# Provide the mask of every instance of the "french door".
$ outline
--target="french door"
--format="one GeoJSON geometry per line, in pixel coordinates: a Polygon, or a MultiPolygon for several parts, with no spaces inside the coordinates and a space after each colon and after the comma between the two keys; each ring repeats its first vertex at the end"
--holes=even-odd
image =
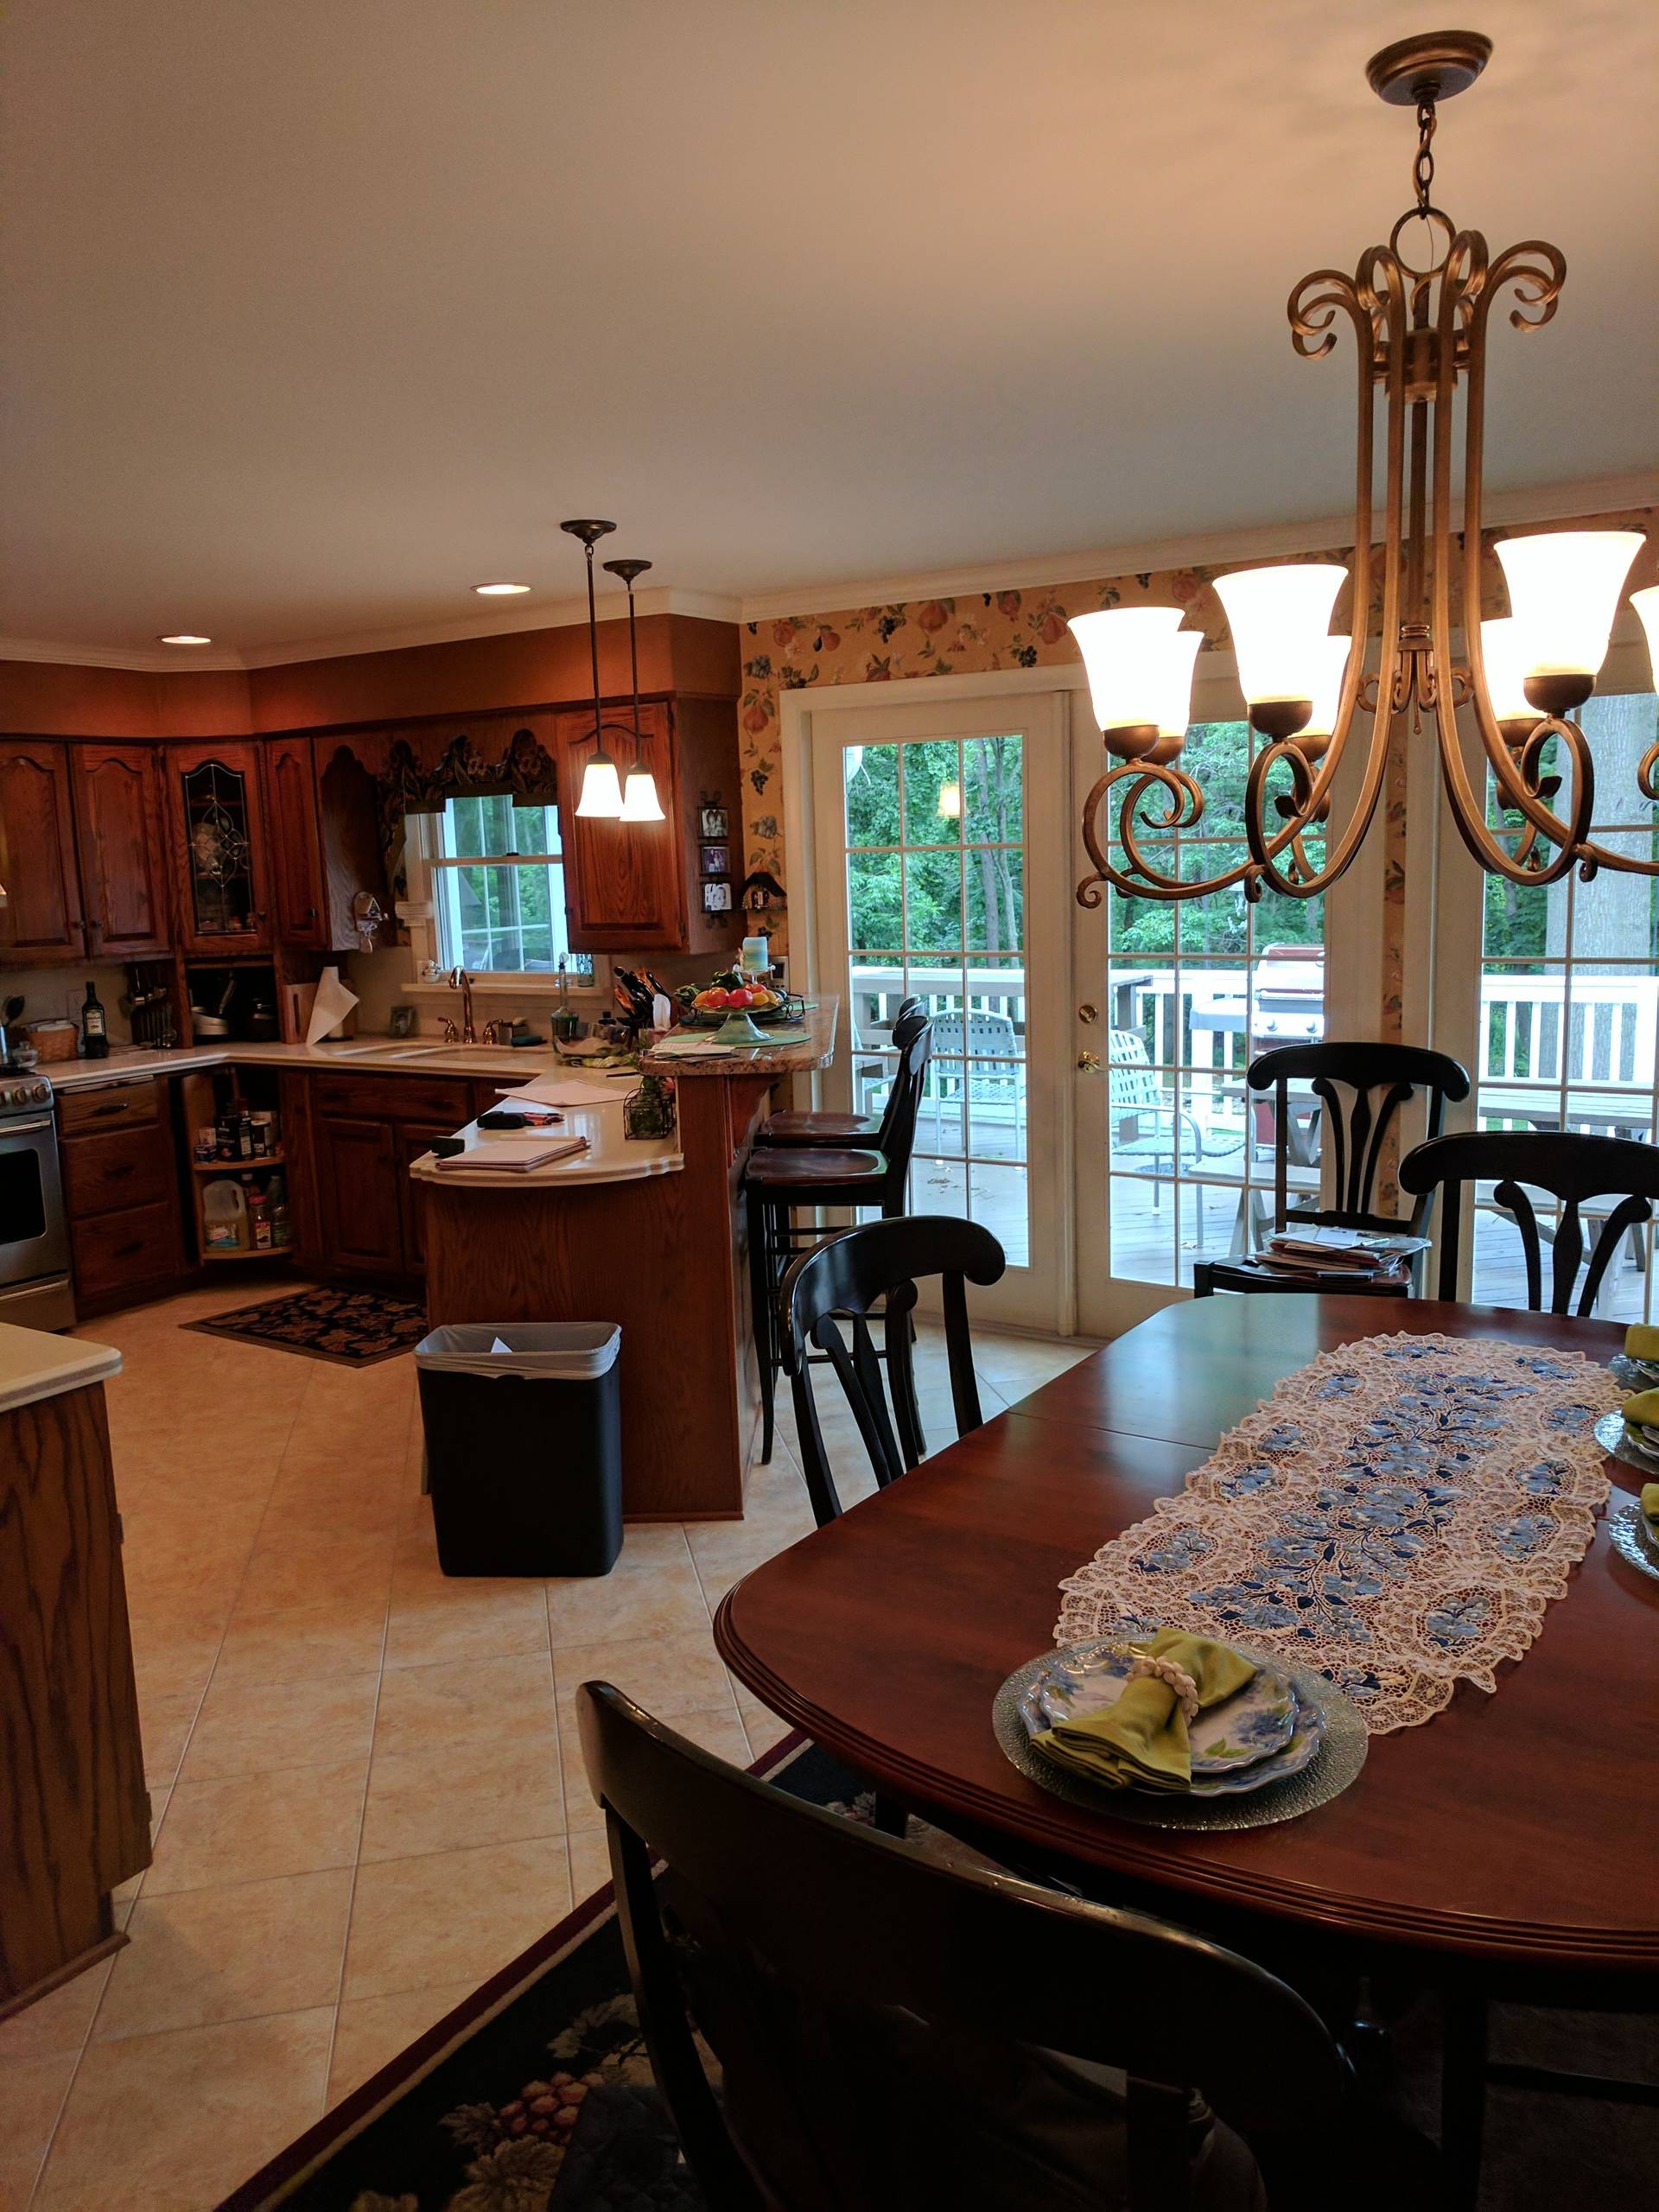
{"type": "Polygon", "coordinates": [[[903,998],[919,995],[933,1018],[932,1054],[910,1170],[909,1210],[971,1217],[993,1230],[1008,1258],[1003,1281],[974,1299],[977,1313],[1015,1325],[1049,1331],[1067,1326],[1069,1226],[1063,1206],[1069,1089],[1064,1073],[1066,933],[1059,855],[1068,854],[1065,700],[1059,693],[939,696],[935,682],[915,704],[876,707],[849,701],[811,713],[807,728],[815,869],[815,982],[843,999],[843,1027],[835,1065],[824,1080],[825,1103],[876,1114],[893,1080],[892,1022],[903,998]]]}
{"type": "MultiPolygon", "coordinates": [[[[1475,1078],[1475,1096],[1461,1119],[1480,1129],[1560,1131],[1656,1141],[1659,1128],[1659,878],[1603,871],[1586,884],[1574,874],[1549,887],[1520,888],[1481,874],[1445,817],[1436,826],[1436,849],[1414,864],[1435,868],[1433,998],[1427,1025],[1433,1044],[1461,1060],[1475,1078]]],[[[1659,810],[1640,796],[1634,779],[1638,761],[1659,737],[1659,696],[1637,688],[1630,660],[1617,653],[1580,718],[1595,758],[1599,842],[1649,859],[1659,855],[1659,810]]],[[[1488,1183],[1476,1186],[1474,1236],[1463,1239],[1461,1295],[1484,1305],[1524,1306],[1528,1294],[1519,1230],[1488,1183]]],[[[1600,1317],[1628,1322],[1657,1316],[1652,1224],[1630,1233],[1604,1279],[1595,1310],[1600,1317]]],[[[1532,1197],[1548,1237],[1559,1211],[1543,1192],[1532,1197]]],[[[1554,805],[1566,815],[1572,799],[1566,783],[1554,805]]],[[[1549,1254],[1545,1251],[1544,1289],[1548,1297],[1549,1254]]]]}

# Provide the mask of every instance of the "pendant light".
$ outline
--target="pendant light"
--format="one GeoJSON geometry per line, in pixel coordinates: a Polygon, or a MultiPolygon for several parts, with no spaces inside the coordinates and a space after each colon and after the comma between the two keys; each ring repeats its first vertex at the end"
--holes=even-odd
{"type": "Polygon", "coordinates": [[[623,791],[620,819],[629,823],[661,821],[664,818],[653,775],[645,762],[639,715],[639,699],[634,587],[636,578],[652,565],[648,560],[615,559],[603,564],[607,570],[623,579],[627,589],[634,746],[634,756],[623,791]]]}
{"type": "Polygon", "coordinates": [[[591,669],[594,695],[594,752],[586,767],[576,814],[585,818],[618,818],[622,811],[622,793],[615,762],[606,752],[603,737],[594,575],[594,545],[599,538],[614,531],[616,524],[606,520],[578,519],[562,522],[561,530],[581,539],[585,547],[591,669]]]}

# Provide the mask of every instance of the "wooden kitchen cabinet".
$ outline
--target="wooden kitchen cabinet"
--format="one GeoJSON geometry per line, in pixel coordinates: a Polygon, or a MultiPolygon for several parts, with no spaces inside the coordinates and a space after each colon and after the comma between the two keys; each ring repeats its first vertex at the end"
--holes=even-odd
{"type": "Polygon", "coordinates": [[[140,744],[80,742],[72,747],[73,797],[87,953],[92,957],[126,961],[153,957],[168,950],[171,940],[164,867],[160,760],[156,747],[140,744]]]}
{"type": "MultiPolygon", "coordinates": [[[[570,944],[578,951],[721,951],[732,950],[741,938],[741,842],[736,734],[729,702],[652,701],[640,706],[641,756],[654,777],[665,817],[661,823],[626,823],[612,819],[581,817],[575,811],[587,766],[597,750],[591,710],[565,709],[556,718],[561,825],[570,944]],[[709,915],[702,910],[699,851],[703,794],[728,814],[731,911],[709,915]]],[[[625,779],[634,756],[631,709],[606,709],[604,742],[625,779]]]]}
{"type": "Polygon", "coordinates": [[[176,1287],[184,1271],[178,1173],[168,1083],[164,1079],[116,1079],[107,1084],[59,1091],[56,1101],[63,1182],[77,1308],[83,1316],[166,1294],[176,1287]]]}
{"type": "Polygon", "coordinates": [[[116,1924],[110,1893],[150,1863],[149,1819],[103,1384],[96,1382],[0,1412],[0,1738],[8,1745],[8,1813],[0,1845],[0,2018],[126,1942],[116,1924]]]}
{"type": "Polygon", "coordinates": [[[404,1214],[399,1187],[401,1156],[394,1125],[377,1119],[350,1119],[325,1113],[314,1120],[312,1139],[317,1175],[321,1265],[352,1272],[396,1274],[404,1270],[404,1214]]]}
{"type": "Polygon", "coordinates": [[[252,744],[233,741],[170,745],[167,747],[168,815],[180,944],[186,953],[229,959],[270,948],[270,939],[268,845],[259,748],[252,744]]]}
{"type": "Polygon", "coordinates": [[[429,1125],[404,1122],[397,1124],[399,1194],[403,1217],[404,1263],[410,1272],[423,1270],[425,1263],[424,1226],[424,1192],[423,1187],[412,1180],[408,1171],[415,1160],[429,1150],[435,1139],[452,1135],[460,1124],[453,1120],[429,1125]]]}
{"type": "Polygon", "coordinates": [[[321,843],[311,740],[304,735],[270,740],[266,750],[276,933],[283,942],[296,946],[321,949],[326,942],[321,843]]]}
{"type": "Polygon", "coordinates": [[[0,739],[0,879],[9,896],[0,906],[0,955],[18,966],[81,963],[88,950],[75,851],[69,748],[59,742],[26,738],[0,739]]]}

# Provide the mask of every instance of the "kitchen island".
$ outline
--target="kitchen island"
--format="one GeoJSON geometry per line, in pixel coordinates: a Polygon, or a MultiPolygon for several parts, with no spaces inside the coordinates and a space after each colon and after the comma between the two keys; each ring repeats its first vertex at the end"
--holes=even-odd
{"type": "MultiPolygon", "coordinates": [[[[444,1169],[429,1153],[410,1167],[423,1196],[429,1319],[434,1324],[538,1320],[608,1321],[620,1325],[625,1513],[636,1521],[738,1517],[759,1416],[760,1382],[750,1313],[741,1175],[774,1083],[830,1064],[839,1001],[826,998],[807,1012],[805,1040],[697,1055],[648,1055],[642,1066],[675,1080],[678,1126],[675,1138],[631,1141],[621,1134],[627,1083],[614,1083],[615,1099],[569,1109],[559,1133],[585,1136],[585,1152],[525,1173],[444,1169]]],[[[480,1150],[491,1139],[473,1122],[459,1134],[480,1150]]]]}

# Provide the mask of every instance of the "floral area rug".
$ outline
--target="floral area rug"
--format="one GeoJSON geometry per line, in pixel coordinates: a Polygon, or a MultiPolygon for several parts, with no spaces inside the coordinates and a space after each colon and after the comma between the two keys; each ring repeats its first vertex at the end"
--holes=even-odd
{"type": "Polygon", "coordinates": [[[1522,1659],[1589,1546],[1610,1488],[1593,1424],[1624,1395],[1606,1370],[1573,1351],[1535,1351],[1512,1342],[1401,1334],[1341,1345],[1287,1377],[1148,1518],[1122,1532],[1064,1583],[1058,1645],[1167,1625],[1249,1643],[1318,1668],[1359,1706],[1373,1734],[1423,1723],[1448,1704],[1460,1679],[1494,1692],[1498,1662],[1522,1659]]]}
{"type": "Polygon", "coordinates": [[[410,1351],[428,1331],[423,1301],[377,1288],[321,1287],[181,1325],[188,1329],[296,1352],[304,1356],[348,1364],[373,1363],[410,1351]]]}
{"type": "MultiPolygon", "coordinates": [[[[656,2087],[632,1998],[620,1936],[607,1887],[429,2031],[224,2202],[225,2212],[706,2212],[706,2201],[684,2165],[676,2133],[656,2087]]],[[[868,1818],[861,1781],[829,1754],[792,1738],[753,1770],[805,1801],[868,1818]]]]}

